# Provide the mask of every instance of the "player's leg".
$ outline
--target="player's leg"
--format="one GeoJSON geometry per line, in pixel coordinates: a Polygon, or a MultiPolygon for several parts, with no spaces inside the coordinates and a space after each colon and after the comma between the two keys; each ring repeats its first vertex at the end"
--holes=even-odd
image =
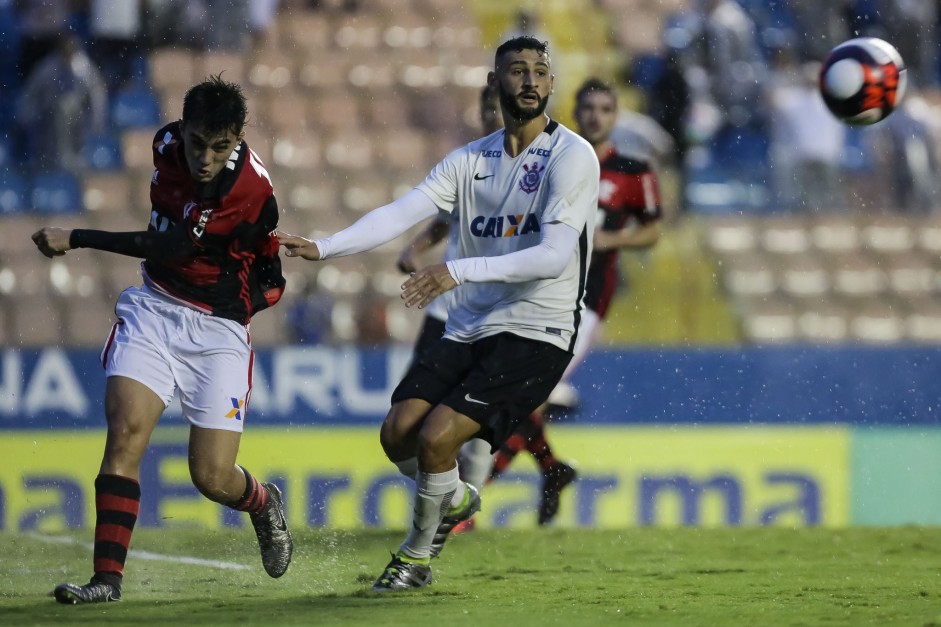
{"type": "Polygon", "coordinates": [[[419,470],[416,477],[416,488],[411,531],[372,588],[377,591],[397,590],[428,585],[432,578],[430,563],[435,539],[439,541],[439,550],[444,541],[439,535],[447,536],[455,525],[473,515],[480,507],[479,491],[460,480],[457,459],[461,446],[481,429],[478,423],[446,406],[438,405],[422,420],[418,438],[419,470]]]}
{"type": "Polygon", "coordinates": [[[211,500],[236,510],[248,513],[258,539],[264,568],[271,577],[279,577],[285,573],[290,563],[293,551],[293,542],[285,517],[281,492],[277,486],[271,483],[262,483],[246,469],[236,464],[241,433],[234,431],[194,426],[190,429],[189,448],[189,466],[193,483],[202,494],[211,500]]]}
{"type": "Polygon", "coordinates": [[[254,358],[246,328],[233,321],[207,316],[188,309],[184,325],[190,332],[181,335],[174,345],[173,369],[178,384],[183,415],[191,424],[189,444],[189,469],[194,485],[207,498],[236,510],[248,513],[256,533],[265,570],[271,577],[280,577],[288,569],[293,551],[293,540],[287,524],[280,491],[274,484],[261,482],[247,470],[236,464],[243,426],[248,417],[254,358]]]}
{"type": "MultiPolygon", "coordinates": [[[[396,590],[424,586],[431,582],[430,553],[425,540],[414,540],[415,528],[433,536],[442,519],[441,503],[445,497],[448,478],[428,477],[419,470],[420,435],[425,421],[440,399],[452,391],[460,382],[473,362],[471,345],[445,340],[439,337],[416,353],[416,358],[392,395],[392,406],[381,428],[380,440],[386,455],[404,475],[416,481],[414,508],[416,519],[413,530],[402,546],[409,547],[409,553],[399,550],[372,588],[377,591],[396,590]],[[439,501],[438,511],[429,512],[424,504],[430,501],[439,501]]],[[[463,494],[457,495],[458,491],[465,489],[463,484],[450,496],[463,498],[463,494]]],[[[456,458],[461,441],[452,453],[456,458]]]]}
{"type": "Polygon", "coordinates": [[[571,361],[558,385],[554,388],[547,401],[548,404],[568,408],[574,408],[578,403],[578,396],[577,392],[570,382],[571,376],[584,361],[591,348],[595,343],[600,333],[602,318],[591,307],[583,310],[571,361]]]}
{"type": "Polygon", "coordinates": [[[106,416],[108,425],[105,449],[99,473],[95,480],[96,519],[93,562],[94,574],[90,583],[85,585],[61,584],[55,588],[55,598],[62,603],[88,603],[120,600],[124,569],[131,537],[139,513],[140,501],[139,467],[153,430],[165,407],[163,401],[147,387],[136,381],[122,377],[110,377],[107,381],[105,399],[106,416]]]}
{"type": "MultiPolygon", "coordinates": [[[[490,442],[477,438],[473,438],[462,447],[458,462],[462,480],[477,489],[478,493],[482,490],[484,485],[489,479],[494,460],[494,456],[490,442]]],[[[472,517],[457,523],[451,532],[455,534],[474,530],[476,520],[472,517]]]]}
{"type": "Polygon", "coordinates": [[[93,560],[94,575],[88,585],[60,584],[53,593],[57,601],[69,604],[102,602],[119,600],[127,554],[140,505],[139,467],[154,428],[173,395],[174,383],[165,352],[166,321],[151,305],[151,298],[142,290],[132,288],[121,294],[115,308],[119,320],[112,328],[101,356],[107,378],[104,401],[107,426],[106,444],[95,486],[96,521],[93,560]]]}

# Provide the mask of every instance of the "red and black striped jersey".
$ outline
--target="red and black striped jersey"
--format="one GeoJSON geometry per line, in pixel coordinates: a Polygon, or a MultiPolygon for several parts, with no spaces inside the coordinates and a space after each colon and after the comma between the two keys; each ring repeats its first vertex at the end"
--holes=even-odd
{"type": "MultiPolygon", "coordinates": [[[[600,162],[601,168],[599,192],[599,214],[595,227],[607,231],[618,231],[626,227],[631,220],[643,226],[662,218],[659,185],[655,174],[647,161],[621,155],[612,147],[608,153],[600,162]]],[[[617,269],[619,249],[592,253],[586,288],[586,305],[603,318],[616,290],[619,279],[617,269]]]]}
{"type": "Polygon", "coordinates": [[[186,162],[180,122],[173,122],[156,133],[153,145],[154,170],[150,193],[152,208],[149,230],[163,231],[181,226],[185,227],[196,252],[191,255],[166,259],[147,258],[143,263],[144,276],[149,285],[206,313],[247,324],[254,313],[275,304],[281,297],[285,284],[278,255],[279,243],[274,233],[278,223],[278,208],[269,176],[263,164],[243,140],[237,145],[220,173],[210,182],[201,185],[193,179],[186,162]]]}

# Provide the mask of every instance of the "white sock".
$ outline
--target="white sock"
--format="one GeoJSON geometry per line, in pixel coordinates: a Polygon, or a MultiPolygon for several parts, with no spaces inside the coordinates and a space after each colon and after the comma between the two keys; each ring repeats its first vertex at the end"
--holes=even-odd
{"type": "MultiPolygon", "coordinates": [[[[489,476],[493,465],[493,456],[490,443],[475,437],[463,445],[460,456],[460,467],[465,481],[480,491],[489,476]]],[[[454,504],[460,503],[459,498],[455,494],[454,504]]]]}
{"type": "Polygon", "coordinates": [[[418,462],[417,457],[412,457],[401,461],[394,462],[401,474],[415,481],[418,473],[418,462]]]}
{"type": "Polygon", "coordinates": [[[463,485],[459,478],[457,464],[452,470],[441,473],[427,473],[419,471],[416,479],[417,489],[414,504],[412,527],[407,537],[400,547],[400,551],[413,558],[430,558],[430,546],[441,520],[450,508],[458,487],[462,489],[461,499],[463,496],[463,485]]]}

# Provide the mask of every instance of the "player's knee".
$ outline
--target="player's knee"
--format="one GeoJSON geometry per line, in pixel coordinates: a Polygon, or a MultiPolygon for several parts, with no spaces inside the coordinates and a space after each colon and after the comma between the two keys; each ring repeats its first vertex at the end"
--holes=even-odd
{"type": "Polygon", "coordinates": [[[445,470],[453,466],[456,462],[459,451],[463,442],[455,440],[453,434],[446,431],[431,429],[421,429],[418,442],[419,456],[425,467],[446,467],[445,470]]]}
{"type": "Polygon", "coordinates": [[[190,467],[191,478],[194,485],[202,494],[213,501],[222,502],[229,501],[241,495],[235,494],[230,494],[227,488],[232,469],[230,465],[223,466],[209,461],[201,461],[199,462],[191,462],[190,467]]]}
{"type": "Polygon", "coordinates": [[[387,457],[394,460],[402,458],[403,449],[404,435],[395,427],[395,423],[387,420],[382,425],[380,432],[380,443],[387,457]]]}

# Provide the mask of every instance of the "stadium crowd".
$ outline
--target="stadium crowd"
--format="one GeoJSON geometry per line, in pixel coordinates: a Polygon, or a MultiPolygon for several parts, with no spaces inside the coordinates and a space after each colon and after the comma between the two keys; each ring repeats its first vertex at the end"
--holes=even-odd
{"type": "MultiPolygon", "coordinates": [[[[11,241],[36,225],[29,217],[40,214],[136,228],[146,193],[138,172],[150,169],[145,142],[169,111],[179,110],[179,87],[217,71],[244,85],[255,115],[248,133],[259,132],[253,144],[276,178],[288,227],[326,232],[384,199],[400,194],[442,149],[453,148],[476,134],[476,91],[483,82],[487,43],[528,20],[556,47],[556,59],[591,57],[587,71],[614,80],[627,103],[615,135],[620,150],[641,152],[662,168],[667,228],[685,216],[815,216],[822,212],[931,216],[937,195],[939,130],[935,110],[939,70],[936,3],[871,0],[768,2],[761,0],[585,0],[584,7],[605,24],[588,42],[538,6],[524,2],[497,10],[485,1],[454,11],[438,0],[281,0],[226,2],[207,0],[0,0],[0,36],[11,53],[0,60],[0,78],[13,105],[0,110],[0,218],[9,226],[0,258],[0,326],[6,339],[27,345],[43,343],[51,325],[61,329],[54,339],[94,346],[99,338],[83,336],[79,319],[109,315],[99,304],[134,277],[116,269],[76,266],[46,278],[21,268],[22,245],[11,241]],[[909,65],[910,93],[887,122],[863,130],[839,125],[821,106],[815,88],[814,67],[834,44],[856,35],[881,36],[896,44],[909,65]],[[51,302],[42,325],[23,312],[51,302]],[[74,296],[90,307],[67,306],[74,296]]],[[[360,261],[293,273],[286,299],[287,323],[259,324],[258,343],[359,341],[372,344],[412,339],[418,323],[391,303],[399,282],[392,253],[381,250],[360,261]]],[[[571,114],[572,100],[559,97],[551,112],[565,121],[571,114]]]]}

